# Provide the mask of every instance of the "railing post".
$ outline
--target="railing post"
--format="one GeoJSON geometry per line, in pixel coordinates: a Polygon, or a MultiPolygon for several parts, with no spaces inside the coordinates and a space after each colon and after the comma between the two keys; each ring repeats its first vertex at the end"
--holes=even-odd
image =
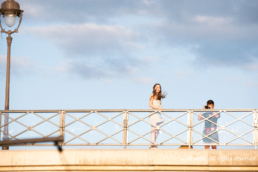
{"type": "MultiPolygon", "coordinates": [[[[0,129],[2,128],[1,125],[2,127],[2,122],[1,121],[2,117],[2,113],[0,111],[0,129]]],[[[0,130],[0,142],[1,140],[1,134],[2,132],[0,130]]]]}
{"type": "Polygon", "coordinates": [[[124,149],[126,149],[127,141],[127,137],[128,123],[128,111],[124,111],[123,118],[123,127],[124,125],[123,134],[123,141],[124,149]]]}
{"type": "Polygon", "coordinates": [[[253,113],[253,120],[254,130],[253,134],[254,134],[253,138],[254,138],[255,149],[257,149],[258,137],[258,130],[257,132],[258,126],[258,115],[257,110],[254,110],[253,113]]]}
{"type": "Polygon", "coordinates": [[[192,136],[193,138],[192,133],[193,119],[193,111],[188,111],[187,121],[188,129],[187,137],[187,141],[189,148],[190,149],[192,145],[192,138],[193,140],[192,136]]]}
{"type": "MultiPolygon", "coordinates": [[[[10,140],[9,139],[8,135],[9,133],[9,124],[6,123],[10,122],[9,121],[9,113],[5,113],[4,124],[6,124],[4,127],[3,140],[4,141],[10,140]]],[[[9,146],[2,146],[2,150],[9,150],[9,146]]],[[[8,109],[9,111],[9,108],[8,109]]]]}
{"type": "MultiPolygon", "coordinates": [[[[65,120],[65,111],[60,111],[60,115],[59,126],[59,137],[63,137],[64,139],[64,134],[65,120]]],[[[63,142],[59,143],[59,146],[62,146],[63,144],[63,142]]]]}

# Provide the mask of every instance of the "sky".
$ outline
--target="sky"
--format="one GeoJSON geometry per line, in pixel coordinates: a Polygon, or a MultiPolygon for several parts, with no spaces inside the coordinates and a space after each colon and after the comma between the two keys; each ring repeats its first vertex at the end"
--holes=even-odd
{"type": "MultiPolygon", "coordinates": [[[[164,0],[160,1],[156,0],[64,0],[17,0],[24,13],[19,32],[12,35],[11,60],[10,104],[10,110],[22,110],[81,109],[149,109],[149,99],[152,92],[152,88],[155,83],[161,83],[162,91],[167,93],[167,97],[161,101],[165,109],[201,109],[209,99],[214,100],[216,109],[257,109],[258,91],[258,0],[209,0],[164,0]]],[[[4,110],[5,96],[6,62],[7,47],[6,35],[2,32],[0,42],[0,109],[4,110]]],[[[4,22],[2,17],[2,23],[7,30],[4,22]]]]}
{"type": "MultiPolygon", "coordinates": [[[[184,1],[127,0],[123,1],[115,0],[104,1],[78,0],[74,1],[68,0],[43,1],[19,0],[20,7],[24,10],[24,16],[18,33],[13,34],[11,58],[10,109],[149,109],[148,102],[154,83],[160,83],[163,91],[167,92],[167,98],[163,100],[163,107],[169,109],[202,108],[208,99],[215,100],[215,108],[257,108],[258,70],[258,48],[257,44],[258,14],[258,1],[206,1],[202,0],[184,1]]],[[[2,34],[0,45],[0,77],[1,81],[0,90],[0,104],[4,110],[6,62],[6,34],[2,34]]]]}

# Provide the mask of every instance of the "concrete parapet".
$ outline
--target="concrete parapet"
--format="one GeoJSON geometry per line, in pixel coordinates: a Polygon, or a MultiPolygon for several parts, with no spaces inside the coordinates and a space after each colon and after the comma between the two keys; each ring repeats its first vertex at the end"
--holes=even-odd
{"type": "Polygon", "coordinates": [[[95,150],[91,149],[75,150],[72,149],[68,150],[64,150],[61,154],[56,150],[6,150],[0,151],[0,171],[78,171],[137,171],[258,171],[258,150],[185,150],[158,149],[152,150],[134,150],[130,149],[124,150],[111,149],[107,150],[95,150]]]}

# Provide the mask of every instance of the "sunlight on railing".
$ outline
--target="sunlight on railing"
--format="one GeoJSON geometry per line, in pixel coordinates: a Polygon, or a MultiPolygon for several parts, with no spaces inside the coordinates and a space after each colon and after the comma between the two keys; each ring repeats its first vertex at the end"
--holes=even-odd
{"type": "MultiPolygon", "coordinates": [[[[258,119],[258,110],[254,109],[215,109],[211,110],[195,109],[171,109],[162,111],[148,110],[136,110],[132,109],[126,110],[120,110],[116,109],[114,110],[40,110],[0,111],[0,141],[7,141],[36,138],[47,138],[60,136],[64,136],[64,141],[61,146],[122,146],[125,148],[128,146],[148,146],[152,145],[165,146],[182,146],[180,145],[191,146],[211,145],[228,146],[253,146],[257,149],[258,131],[257,133],[258,119]],[[164,121],[162,124],[155,126],[155,129],[151,129],[152,125],[149,122],[149,117],[155,113],[160,113],[164,121]],[[151,132],[160,132],[155,143],[151,141],[151,132]],[[199,120],[198,119],[199,115],[206,116],[199,120]]],[[[51,146],[54,144],[32,143],[25,143],[18,146],[51,146]]]]}

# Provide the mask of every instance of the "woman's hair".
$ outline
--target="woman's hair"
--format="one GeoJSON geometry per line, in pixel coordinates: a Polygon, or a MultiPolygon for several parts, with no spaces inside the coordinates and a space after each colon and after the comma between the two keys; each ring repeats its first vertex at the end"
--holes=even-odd
{"type": "Polygon", "coordinates": [[[207,105],[210,104],[214,105],[214,101],[212,100],[208,100],[207,103],[207,105]]]}
{"type": "Polygon", "coordinates": [[[156,83],[153,87],[153,97],[156,98],[158,99],[156,100],[161,100],[161,98],[165,98],[167,94],[166,93],[165,91],[162,95],[162,91],[161,86],[159,83],[156,83]],[[155,89],[156,85],[159,85],[160,87],[160,91],[158,94],[155,89]]]}

